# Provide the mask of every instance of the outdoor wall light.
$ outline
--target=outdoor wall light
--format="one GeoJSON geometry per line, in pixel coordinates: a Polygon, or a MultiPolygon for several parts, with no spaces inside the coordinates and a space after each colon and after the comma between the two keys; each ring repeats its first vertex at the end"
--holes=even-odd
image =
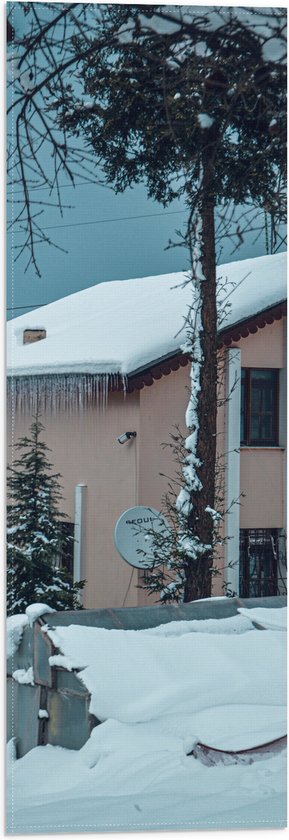
{"type": "Polygon", "coordinates": [[[129,431],[122,434],[118,437],[118,442],[121,444],[123,444],[127,442],[132,438],[135,438],[137,434],[136,431],[132,431],[132,432],[129,431]]]}

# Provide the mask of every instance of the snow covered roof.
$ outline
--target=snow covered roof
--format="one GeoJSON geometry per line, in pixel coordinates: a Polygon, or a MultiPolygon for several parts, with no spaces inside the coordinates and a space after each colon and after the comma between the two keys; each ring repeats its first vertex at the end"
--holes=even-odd
{"type": "MultiPolygon", "coordinates": [[[[12,320],[8,324],[8,375],[21,376],[56,374],[117,374],[124,377],[178,352],[181,344],[185,340],[184,319],[191,300],[192,291],[190,284],[183,285],[187,276],[185,272],[175,273],[123,281],[105,282],[73,294],[12,320]],[[31,344],[23,344],[23,332],[27,329],[46,329],[46,338],[31,344]]],[[[277,305],[286,299],[286,254],[282,253],[220,265],[218,269],[218,278],[221,289],[220,298],[231,304],[221,327],[223,331],[277,305]],[[226,280],[226,289],[221,291],[226,280]]]]}

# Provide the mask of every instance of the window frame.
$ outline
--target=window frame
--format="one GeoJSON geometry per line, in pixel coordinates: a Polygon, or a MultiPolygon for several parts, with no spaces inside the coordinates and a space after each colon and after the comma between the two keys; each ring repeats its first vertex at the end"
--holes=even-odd
{"type": "Polygon", "coordinates": [[[239,567],[240,597],[246,598],[255,597],[270,597],[278,594],[278,583],[279,577],[278,572],[280,564],[279,549],[280,529],[274,528],[242,528],[240,531],[240,563],[239,567]],[[251,560],[254,564],[256,573],[252,575],[251,560]],[[271,558],[269,555],[269,549],[270,543],[272,547],[271,552],[271,558]],[[252,548],[252,552],[250,555],[250,548],[252,548]]]}
{"type": "Polygon", "coordinates": [[[271,368],[241,367],[241,406],[240,429],[240,447],[253,447],[257,448],[268,447],[275,447],[279,445],[279,393],[280,389],[279,376],[279,368],[271,368]],[[265,438],[261,439],[253,438],[252,433],[252,413],[251,409],[252,403],[252,373],[257,372],[267,372],[274,375],[273,386],[273,409],[272,413],[273,427],[273,434],[271,438],[265,438]],[[245,395],[244,404],[244,440],[242,437],[242,423],[241,423],[243,404],[242,391],[244,378],[245,395]]]}
{"type": "Polygon", "coordinates": [[[68,545],[62,547],[62,552],[58,555],[57,560],[57,567],[60,569],[65,569],[68,573],[73,579],[74,569],[74,554],[75,532],[75,523],[68,520],[59,520],[58,525],[61,529],[64,538],[71,537],[70,550],[68,549],[68,545]]]}

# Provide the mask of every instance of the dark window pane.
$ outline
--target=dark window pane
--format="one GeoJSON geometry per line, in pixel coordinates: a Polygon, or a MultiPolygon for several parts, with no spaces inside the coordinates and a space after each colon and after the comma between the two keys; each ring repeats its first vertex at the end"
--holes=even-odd
{"type": "Polygon", "coordinates": [[[252,382],[258,382],[260,385],[263,381],[266,385],[266,383],[271,380],[274,380],[276,372],[275,369],[256,368],[256,369],[252,368],[251,370],[251,374],[252,382]]]}
{"type": "Polygon", "coordinates": [[[262,430],[263,438],[268,439],[273,439],[274,435],[273,424],[273,419],[272,414],[268,414],[263,416],[262,430]]]}
{"type": "Polygon", "coordinates": [[[263,409],[266,411],[272,411],[274,402],[274,389],[272,388],[269,390],[270,389],[263,391],[263,409]]]}
{"type": "Polygon", "coordinates": [[[60,523],[63,536],[67,541],[63,544],[61,557],[60,555],[59,560],[59,567],[64,568],[73,576],[73,566],[74,544],[74,524],[68,521],[64,521],[60,523]]]}
{"type": "Polygon", "coordinates": [[[262,390],[258,388],[258,387],[255,383],[254,387],[252,384],[251,399],[251,408],[253,412],[258,412],[262,411],[262,390]]]}
{"type": "Polygon", "coordinates": [[[249,445],[273,445],[277,443],[277,418],[278,380],[278,371],[267,369],[243,369],[242,374],[241,403],[241,443],[249,445]]]}
{"type": "Polygon", "coordinates": [[[278,560],[278,533],[276,529],[241,529],[240,534],[240,597],[263,597],[277,594],[278,584],[277,578],[278,560]]]}
{"type": "Polygon", "coordinates": [[[251,436],[252,440],[260,441],[273,441],[274,437],[273,422],[273,418],[271,414],[264,415],[252,416],[251,424],[251,436]]]}
{"type": "Polygon", "coordinates": [[[241,421],[240,436],[241,444],[246,442],[247,435],[246,434],[246,407],[247,397],[246,393],[247,389],[247,381],[246,370],[242,369],[241,374],[241,421]]]}
{"type": "Polygon", "coordinates": [[[251,439],[256,440],[258,440],[260,436],[260,432],[259,415],[255,415],[251,416],[251,439]]]}

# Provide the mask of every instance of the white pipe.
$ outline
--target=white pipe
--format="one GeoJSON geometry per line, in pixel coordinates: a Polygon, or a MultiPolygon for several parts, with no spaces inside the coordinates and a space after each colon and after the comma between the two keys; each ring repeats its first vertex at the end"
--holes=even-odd
{"type": "Polygon", "coordinates": [[[83,484],[78,484],[75,488],[75,520],[74,539],[75,537],[74,548],[73,577],[74,581],[80,580],[85,577],[85,512],[86,492],[87,486],[83,484]]]}
{"type": "Polygon", "coordinates": [[[225,581],[235,593],[239,595],[239,545],[240,523],[240,507],[238,502],[233,503],[240,495],[240,422],[241,400],[241,349],[234,347],[226,351],[227,360],[226,365],[227,392],[228,400],[226,404],[227,460],[226,503],[227,510],[232,505],[226,517],[226,535],[227,539],[226,546],[225,573],[225,581]],[[233,567],[228,567],[228,563],[234,563],[233,567]]]}

